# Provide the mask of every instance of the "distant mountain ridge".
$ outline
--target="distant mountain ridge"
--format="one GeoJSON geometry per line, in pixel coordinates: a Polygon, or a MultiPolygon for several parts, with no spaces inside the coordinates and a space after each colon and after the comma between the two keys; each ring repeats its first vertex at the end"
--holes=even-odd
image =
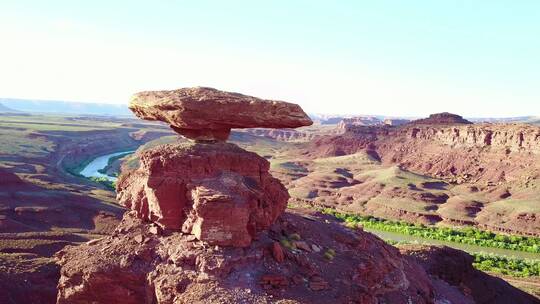
{"type": "MultiPolygon", "coordinates": [[[[24,99],[0,98],[0,105],[10,109],[14,112],[19,111],[33,113],[44,113],[67,114],[115,116],[132,116],[131,112],[125,104],[88,103],[50,100],[32,100],[24,99]]],[[[6,112],[0,106],[0,111],[6,112]]]]}
{"type": "Polygon", "coordinates": [[[5,112],[10,113],[12,113],[19,112],[19,111],[12,109],[6,106],[1,103],[0,104],[0,112],[7,113],[5,112]]]}
{"type": "Polygon", "coordinates": [[[492,118],[468,118],[469,120],[474,122],[477,123],[528,123],[534,120],[534,119],[538,120],[539,118],[538,117],[530,116],[522,116],[518,117],[514,117],[492,118]]]}
{"type": "MultiPolygon", "coordinates": [[[[323,125],[334,124],[338,124],[341,122],[353,119],[377,119],[381,120],[381,122],[387,119],[390,120],[401,120],[405,121],[418,119],[421,117],[417,117],[405,116],[401,117],[378,115],[328,115],[316,113],[308,113],[308,114],[312,120],[319,123],[323,125]]],[[[493,123],[497,124],[504,123],[524,123],[536,125],[540,125],[540,116],[536,116],[530,115],[532,116],[504,117],[497,118],[489,117],[463,117],[471,122],[478,123],[493,123]]]]}
{"type": "Polygon", "coordinates": [[[540,116],[531,116],[533,117],[529,117],[529,120],[528,118],[527,123],[535,125],[540,125],[540,116]]]}

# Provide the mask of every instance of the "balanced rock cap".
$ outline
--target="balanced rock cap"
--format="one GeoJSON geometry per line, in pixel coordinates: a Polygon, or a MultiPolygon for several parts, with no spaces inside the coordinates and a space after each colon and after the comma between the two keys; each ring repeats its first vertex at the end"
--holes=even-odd
{"type": "Polygon", "coordinates": [[[147,120],[156,120],[166,122],[178,133],[188,138],[200,141],[223,141],[227,139],[232,128],[294,128],[311,125],[313,123],[299,105],[282,101],[266,100],[237,93],[227,92],[205,87],[196,87],[165,91],[148,91],[138,93],[132,96],[129,107],[138,117],[147,120]]]}

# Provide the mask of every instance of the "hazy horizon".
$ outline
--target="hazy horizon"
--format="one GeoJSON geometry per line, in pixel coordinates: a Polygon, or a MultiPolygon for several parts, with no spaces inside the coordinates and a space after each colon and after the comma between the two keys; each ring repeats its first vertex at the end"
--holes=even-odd
{"type": "Polygon", "coordinates": [[[451,112],[467,117],[511,117],[540,115],[539,58],[540,2],[526,1],[511,4],[505,1],[455,1],[451,3],[382,1],[376,3],[349,1],[325,3],[311,1],[258,3],[244,1],[179,3],[161,1],[150,4],[134,1],[76,3],[71,1],[49,1],[23,0],[0,4],[0,39],[9,42],[0,51],[0,97],[103,103],[127,103],[130,95],[138,91],[170,89],[192,86],[208,86],[269,99],[275,99],[298,103],[309,113],[422,117],[439,112],[451,112]]]}
{"type": "MultiPolygon", "coordinates": [[[[35,99],[13,98],[0,97],[0,105],[6,105],[5,100],[10,100],[10,103],[7,103],[8,107],[13,109],[11,102],[21,101],[38,102],[58,102],[62,103],[85,104],[89,104],[102,106],[125,107],[127,110],[128,102],[122,103],[109,103],[105,102],[83,101],[55,100],[35,99]]],[[[416,119],[426,117],[433,113],[423,116],[409,116],[405,115],[401,116],[391,115],[387,115],[383,113],[331,113],[309,112],[305,112],[312,117],[325,117],[329,118],[334,117],[359,117],[363,116],[368,117],[393,118],[416,119]]],[[[475,119],[492,119],[515,118],[536,117],[540,117],[536,115],[508,116],[464,116],[459,113],[457,113],[446,111],[442,111],[463,116],[464,118],[475,119]]],[[[52,111],[49,113],[60,113],[62,112],[52,111]]],[[[27,111],[27,108],[20,111],[27,111]]]]}

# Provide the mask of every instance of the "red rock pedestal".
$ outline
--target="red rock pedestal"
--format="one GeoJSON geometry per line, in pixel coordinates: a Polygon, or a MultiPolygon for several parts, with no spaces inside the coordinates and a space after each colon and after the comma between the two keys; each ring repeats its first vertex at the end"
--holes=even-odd
{"type": "Polygon", "coordinates": [[[157,224],[164,229],[177,230],[194,235],[199,239],[211,245],[242,247],[248,246],[257,233],[266,229],[284,212],[289,196],[287,191],[282,184],[268,173],[269,167],[268,161],[254,153],[244,150],[233,144],[227,143],[187,143],[160,146],[142,153],[139,168],[122,175],[117,183],[118,202],[126,207],[136,211],[138,217],[157,224]]]}

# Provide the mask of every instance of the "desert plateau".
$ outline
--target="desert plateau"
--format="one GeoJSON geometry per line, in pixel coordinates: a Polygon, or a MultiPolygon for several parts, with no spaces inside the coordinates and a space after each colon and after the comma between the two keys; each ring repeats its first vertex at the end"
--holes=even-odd
{"type": "Polygon", "coordinates": [[[281,1],[124,1],[8,0],[0,3],[0,178],[0,304],[540,304],[540,93],[538,83],[539,59],[540,3],[532,1],[281,1]]]}
{"type": "Polygon", "coordinates": [[[537,217],[540,127],[529,123],[472,123],[455,114],[443,113],[394,125],[378,118],[345,118],[331,125],[322,120],[313,122],[298,106],[200,87],[164,92],[145,92],[132,98],[130,109],[143,119],[11,113],[1,115],[2,137],[11,140],[2,149],[1,253],[3,301],[7,303],[264,303],[282,301],[293,303],[409,303],[510,303],[534,303],[539,294],[540,225],[537,217]],[[217,104],[222,105],[222,114],[206,117],[217,104]]]}

